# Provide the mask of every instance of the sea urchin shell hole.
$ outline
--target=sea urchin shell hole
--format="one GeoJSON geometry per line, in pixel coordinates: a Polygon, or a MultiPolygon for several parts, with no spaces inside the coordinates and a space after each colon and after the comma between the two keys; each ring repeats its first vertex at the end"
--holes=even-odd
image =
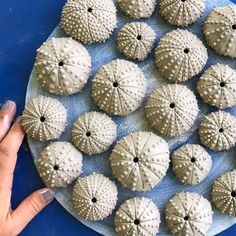
{"type": "Polygon", "coordinates": [[[233,24],[232,27],[233,30],[236,30],[236,24],[233,24]]]}
{"type": "Polygon", "coordinates": [[[220,82],[220,87],[225,87],[226,83],[225,85],[225,82],[220,82]]]}
{"type": "Polygon", "coordinates": [[[219,130],[219,133],[223,133],[224,131],[223,127],[222,129],[221,127],[219,130]]]}
{"type": "Polygon", "coordinates": [[[87,11],[91,13],[92,12],[92,8],[90,6],[87,11]]]}
{"type": "Polygon", "coordinates": [[[175,108],[175,103],[170,103],[170,108],[173,108],[171,109],[175,108]]]}
{"type": "Polygon", "coordinates": [[[96,203],[97,202],[97,198],[93,197],[91,200],[92,203],[96,203]]]}
{"type": "Polygon", "coordinates": [[[196,160],[193,156],[191,159],[192,164],[193,162],[194,164],[196,160]]]}
{"type": "Polygon", "coordinates": [[[91,132],[89,131],[87,131],[86,134],[87,137],[90,137],[91,136],[91,132]]]}
{"type": "Polygon", "coordinates": [[[181,0],[181,2],[185,2],[187,0],[181,0]]]}
{"type": "Polygon", "coordinates": [[[44,116],[41,116],[40,119],[41,122],[44,122],[46,120],[44,116]]]}
{"type": "Polygon", "coordinates": [[[58,64],[59,66],[63,66],[64,64],[63,60],[62,62],[61,60],[58,64]]]}
{"type": "Polygon", "coordinates": [[[189,49],[187,48],[185,48],[184,51],[185,54],[188,54],[189,53],[189,49]]]}
{"type": "Polygon", "coordinates": [[[59,171],[59,166],[58,165],[54,165],[53,168],[53,169],[57,171],[58,169],[59,171]]]}
{"type": "Polygon", "coordinates": [[[232,197],[236,197],[236,191],[232,191],[231,194],[232,197]]]}
{"type": "Polygon", "coordinates": [[[138,163],[139,162],[139,158],[137,157],[136,156],[133,160],[134,163],[138,163]]]}
{"type": "Polygon", "coordinates": [[[184,219],[186,221],[190,220],[189,219],[189,216],[185,216],[184,219]]]}
{"type": "Polygon", "coordinates": [[[137,37],[138,40],[141,40],[142,38],[141,34],[140,36],[139,34],[137,37]]]}
{"type": "Polygon", "coordinates": [[[118,87],[118,82],[113,82],[113,87],[118,87]]]}
{"type": "Polygon", "coordinates": [[[135,219],[134,222],[135,225],[139,225],[140,223],[139,219],[135,219]]]}

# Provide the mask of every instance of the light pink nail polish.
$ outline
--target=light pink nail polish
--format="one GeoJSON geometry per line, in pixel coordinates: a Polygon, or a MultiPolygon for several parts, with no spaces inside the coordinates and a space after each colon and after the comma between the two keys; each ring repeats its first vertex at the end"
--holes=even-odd
{"type": "Polygon", "coordinates": [[[5,109],[9,110],[10,111],[14,111],[15,109],[15,103],[14,102],[9,100],[10,101],[8,101],[3,105],[2,110],[5,109]]]}

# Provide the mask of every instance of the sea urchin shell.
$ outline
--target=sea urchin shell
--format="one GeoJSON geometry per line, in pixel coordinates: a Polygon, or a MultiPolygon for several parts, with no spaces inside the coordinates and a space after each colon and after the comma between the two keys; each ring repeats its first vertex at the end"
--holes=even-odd
{"type": "Polygon", "coordinates": [[[211,157],[202,146],[194,144],[187,144],[182,146],[175,151],[172,156],[172,167],[174,172],[176,176],[182,183],[194,185],[200,183],[209,173],[211,169],[212,163],[211,157]]]}
{"type": "Polygon", "coordinates": [[[162,76],[167,79],[173,82],[180,82],[185,81],[196,75],[201,72],[205,65],[207,61],[208,57],[207,50],[201,41],[193,34],[186,30],[177,29],[167,33],[166,35],[162,37],[157,46],[155,56],[156,60],[155,61],[158,68],[162,76]]]}
{"type": "Polygon", "coordinates": [[[159,228],[160,220],[160,214],[158,209],[151,199],[146,198],[142,197],[134,197],[136,198],[129,199],[124,202],[117,211],[115,215],[115,228],[119,236],[148,236],[156,236],[159,228]]]}
{"type": "Polygon", "coordinates": [[[160,13],[170,24],[180,26],[187,26],[192,23],[197,21],[200,18],[204,11],[205,7],[205,0],[161,0],[160,3],[160,13]]]}
{"type": "Polygon", "coordinates": [[[37,55],[35,65],[36,77],[39,81],[44,89],[51,93],[62,95],[68,95],[76,93],[82,90],[88,79],[90,75],[91,69],[91,59],[89,54],[83,45],[79,43],[71,38],[53,38],[43,44],[37,51],[37,55]]]}
{"type": "Polygon", "coordinates": [[[117,59],[107,64],[102,66],[96,74],[92,82],[92,95],[96,104],[100,107],[99,108],[111,115],[119,115],[124,116],[130,114],[138,108],[141,104],[145,95],[146,89],[146,80],[144,75],[140,68],[135,64],[129,61],[117,59]]]}
{"type": "Polygon", "coordinates": [[[82,219],[91,220],[101,220],[105,218],[112,213],[116,205],[118,192],[115,184],[106,177],[100,174],[95,174],[84,177],[78,179],[74,187],[72,195],[72,201],[75,211],[82,219]]]}
{"type": "Polygon", "coordinates": [[[236,217],[236,170],[234,170],[229,172],[225,173],[214,182],[212,192],[212,200],[216,207],[223,213],[236,217]]]}
{"type": "Polygon", "coordinates": [[[227,65],[220,64],[212,65],[212,66],[206,70],[199,80],[197,86],[198,91],[203,100],[210,105],[215,106],[220,109],[225,109],[233,106],[236,105],[236,71],[232,69],[227,65]]]}
{"type": "Polygon", "coordinates": [[[137,19],[148,17],[150,17],[153,13],[155,9],[156,4],[156,0],[118,0],[118,1],[121,11],[132,18],[137,19]]]}
{"type": "Polygon", "coordinates": [[[49,187],[65,187],[69,184],[81,174],[82,170],[82,155],[74,146],[67,142],[55,142],[47,146],[41,154],[37,160],[37,165],[38,171],[45,184],[49,187]]]}
{"type": "Polygon", "coordinates": [[[116,123],[107,115],[103,113],[97,112],[89,112],[78,118],[74,124],[72,131],[72,141],[75,146],[80,150],[90,155],[93,154],[98,154],[106,151],[115,140],[117,132],[116,129],[116,123]]]}
{"type": "Polygon", "coordinates": [[[146,116],[152,126],[161,134],[165,136],[171,137],[175,137],[180,136],[189,130],[192,126],[197,116],[199,111],[197,101],[195,96],[187,87],[183,85],[173,84],[163,85],[161,88],[155,90],[149,97],[147,103],[145,107],[146,112],[146,116]]]}
{"type": "Polygon", "coordinates": [[[211,12],[207,18],[204,23],[204,33],[207,41],[210,46],[218,53],[225,56],[229,56],[233,58],[236,58],[236,6],[230,5],[228,6],[227,6],[216,8],[211,12]]]}
{"type": "Polygon", "coordinates": [[[126,24],[120,31],[119,31],[117,39],[117,46],[120,52],[121,52],[126,56],[133,59],[137,59],[141,61],[145,59],[151,51],[152,50],[156,35],[154,30],[144,22],[134,22],[126,24]]]}
{"type": "Polygon", "coordinates": [[[203,144],[214,151],[218,151],[227,150],[235,146],[236,140],[236,118],[230,114],[226,112],[222,111],[217,111],[219,112],[213,112],[204,117],[199,127],[199,131],[200,137],[202,144],[203,144]]]}
{"type": "Polygon", "coordinates": [[[168,145],[165,140],[154,134],[150,132],[135,132],[137,133],[132,133],[118,141],[112,152],[110,159],[111,163],[112,171],[117,178],[125,187],[129,188],[134,191],[147,191],[149,190],[159,183],[165,174],[169,166],[169,152],[168,145]]]}
{"type": "Polygon", "coordinates": [[[66,33],[70,36],[79,41],[86,44],[91,43],[100,42],[104,41],[109,38],[113,31],[116,26],[116,8],[112,0],[68,0],[63,9],[61,17],[61,26],[66,33]]]}
{"type": "Polygon", "coordinates": [[[64,131],[67,124],[67,110],[63,106],[58,100],[40,95],[40,96],[34,98],[26,105],[22,115],[22,124],[27,134],[31,137],[40,141],[44,141],[51,140],[59,138],[62,132],[64,131]]]}
{"type": "Polygon", "coordinates": [[[210,202],[197,193],[191,192],[182,192],[176,194],[168,203],[165,208],[165,217],[167,225],[171,231],[173,235],[181,236],[185,235],[192,236],[201,236],[206,235],[207,231],[210,227],[213,221],[212,216],[213,214],[210,202]]]}

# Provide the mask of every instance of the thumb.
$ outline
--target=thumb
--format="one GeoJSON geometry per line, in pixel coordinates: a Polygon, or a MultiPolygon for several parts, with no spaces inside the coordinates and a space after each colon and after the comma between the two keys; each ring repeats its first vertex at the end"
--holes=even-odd
{"type": "Polygon", "coordinates": [[[12,212],[11,217],[12,222],[17,228],[18,233],[20,233],[31,220],[45,207],[53,200],[55,196],[54,192],[50,189],[44,188],[33,193],[29,196],[12,212]]]}

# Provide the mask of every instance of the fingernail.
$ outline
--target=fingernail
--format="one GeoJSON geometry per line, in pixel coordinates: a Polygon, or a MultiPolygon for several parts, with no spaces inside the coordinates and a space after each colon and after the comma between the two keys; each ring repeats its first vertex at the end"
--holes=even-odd
{"type": "Polygon", "coordinates": [[[52,201],[54,199],[55,195],[55,194],[51,189],[48,189],[44,190],[41,194],[43,200],[48,203],[52,201]]]}
{"type": "Polygon", "coordinates": [[[3,105],[2,110],[5,109],[10,110],[10,111],[15,109],[15,103],[14,102],[9,100],[10,101],[5,101],[7,102],[3,105]]]}
{"type": "Polygon", "coordinates": [[[17,123],[21,124],[22,118],[22,116],[18,116],[15,122],[16,123],[17,123]]]}

